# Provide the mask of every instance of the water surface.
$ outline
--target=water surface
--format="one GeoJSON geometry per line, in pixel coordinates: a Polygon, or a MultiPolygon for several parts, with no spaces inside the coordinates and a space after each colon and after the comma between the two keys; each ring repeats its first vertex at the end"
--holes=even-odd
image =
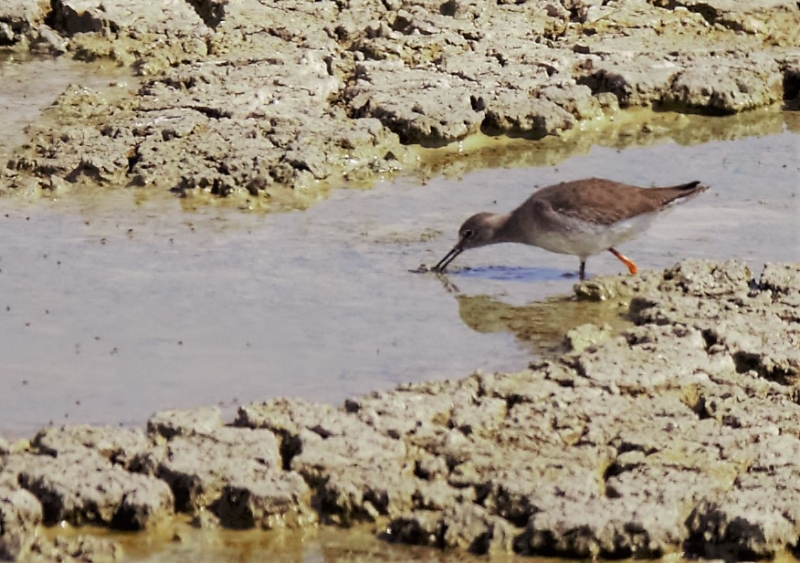
{"type": "MultiPolygon", "coordinates": [[[[486,247],[461,254],[447,279],[408,272],[423,263],[433,264],[452,246],[460,222],[476,210],[506,211],[526,198],[535,187],[587,176],[601,176],[643,185],[673,184],[699,178],[712,189],[661,218],[649,232],[620,248],[643,268],[666,268],[684,257],[746,260],[757,271],[765,261],[800,260],[799,136],[785,131],[765,136],[687,146],[670,143],[624,150],[597,147],[552,167],[491,169],[468,173],[457,179],[437,177],[421,185],[412,181],[381,184],[371,190],[333,190],[329,199],[305,211],[269,214],[244,212],[234,206],[207,206],[189,210],[177,198],[124,190],[30,203],[0,199],[0,354],[5,388],[0,398],[0,431],[13,435],[32,432],[43,424],[69,422],[142,424],[155,410],[218,403],[230,409],[240,403],[289,395],[338,404],[345,397],[410,381],[466,376],[475,370],[516,370],[559,342],[563,328],[598,319],[596,313],[570,305],[533,302],[570,292],[579,260],[516,244],[486,247]]],[[[625,272],[625,267],[607,253],[588,260],[591,275],[625,272]]]]}
{"type": "MultiPolygon", "coordinates": [[[[712,189],[662,218],[648,233],[620,248],[643,268],[665,268],[685,257],[746,260],[757,271],[766,260],[800,260],[800,145],[798,113],[764,110],[722,119],[670,114],[620,113],[613,129],[588,125],[564,138],[548,138],[536,143],[482,138],[461,144],[472,155],[422,152],[422,176],[360,189],[331,190],[328,199],[303,211],[269,213],[244,211],[242,201],[200,205],[168,195],[132,189],[97,190],[68,194],[57,201],[0,198],[0,433],[10,436],[30,435],[43,425],[70,422],[141,425],[156,410],[220,403],[229,413],[239,404],[283,395],[337,403],[349,396],[413,381],[466,376],[475,370],[515,370],[559,345],[564,330],[582,323],[612,320],[616,312],[565,301],[575,280],[578,258],[515,245],[488,247],[463,253],[445,278],[408,272],[437,262],[454,243],[459,224],[475,211],[509,211],[538,187],[591,175],[643,185],[669,185],[699,179],[712,189]]],[[[26,129],[70,82],[107,91],[136,87],[126,71],[67,59],[0,57],[0,116],[6,126],[0,145],[0,158],[26,139],[26,129]]],[[[593,275],[626,271],[612,255],[590,257],[587,271],[593,275]]]]}

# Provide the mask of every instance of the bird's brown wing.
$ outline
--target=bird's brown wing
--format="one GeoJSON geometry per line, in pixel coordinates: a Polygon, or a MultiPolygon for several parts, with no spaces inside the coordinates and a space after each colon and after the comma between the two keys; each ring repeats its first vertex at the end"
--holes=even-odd
{"type": "Polygon", "coordinates": [[[699,185],[697,181],[672,187],[654,188],[643,188],[609,180],[594,178],[562,183],[543,188],[532,195],[525,205],[533,205],[535,200],[546,201],[553,210],[560,215],[602,225],[607,225],[639,215],[658,211],[673,201],[705,191],[708,187],[699,185]]]}

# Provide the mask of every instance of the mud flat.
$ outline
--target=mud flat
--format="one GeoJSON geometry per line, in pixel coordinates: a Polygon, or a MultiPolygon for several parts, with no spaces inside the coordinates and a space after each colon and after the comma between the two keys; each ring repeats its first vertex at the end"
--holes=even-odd
{"type": "MultiPolygon", "coordinates": [[[[797,104],[800,91],[800,7],[792,0],[703,0],[602,2],[598,0],[532,0],[523,2],[362,0],[315,2],[300,0],[277,2],[206,0],[170,3],[170,8],[127,0],[10,0],[0,8],[0,43],[18,51],[44,51],[88,61],[112,60],[137,72],[142,81],[105,89],[70,86],[28,131],[28,140],[3,158],[0,192],[56,196],[82,186],[150,186],[184,195],[239,195],[256,203],[315,201],[331,185],[343,182],[366,182],[420,166],[416,147],[454,145],[478,133],[535,139],[577,136],[609,126],[625,108],[643,107],[715,115],[797,104]]],[[[645,136],[658,127],[640,124],[645,136]]]]}
{"type": "Polygon", "coordinates": [[[117,560],[122,550],[115,542],[93,536],[43,539],[39,527],[65,523],[153,533],[180,515],[200,528],[265,529],[373,523],[385,540],[486,553],[544,554],[571,557],[656,557],[676,552],[713,558],[768,558],[796,548],[799,536],[800,413],[797,384],[800,368],[800,264],[769,263],[756,275],[740,262],[685,261],[666,271],[589,280],[575,286],[575,299],[619,301],[636,326],[616,334],[606,326],[585,325],[565,335],[572,352],[516,373],[475,374],[460,381],[413,384],[348,400],[341,408],[291,399],[276,399],[241,407],[234,421],[225,423],[216,407],[157,413],[144,430],[115,427],[68,426],[42,429],[32,440],[0,444],[0,558],[37,562],[59,552],[65,560],[117,560]]]}
{"type": "MultiPolygon", "coordinates": [[[[800,536],[800,435],[797,377],[800,372],[800,264],[770,264],[754,274],[743,263],[683,262],[671,270],[632,277],[594,279],[576,287],[576,299],[621,301],[636,326],[621,333],[588,324],[566,335],[573,352],[517,373],[475,374],[461,381],[415,384],[348,400],[341,408],[284,398],[242,407],[234,421],[225,421],[216,407],[158,413],[142,429],[82,426],[45,428],[28,441],[0,441],[0,560],[116,561],[124,557],[120,543],[102,537],[59,534],[58,523],[131,531],[146,538],[186,518],[199,529],[259,530],[372,524],[387,541],[490,553],[544,554],[572,557],[655,557],[676,552],[713,558],[766,558],[797,549],[800,536]]],[[[333,184],[365,182],[420,167],[422,148],[467,147],[477,134],[527,139],[591,140],[642,108],[712,115],[741,114],[743,131],[753,122],[783,127],[776,110],[800,105],[800,6],[791,0],[606,2],[583,0],[513,2],[364,0],[344,2],[203,0],[150,5],[130,0],[9,0],[0,9],[0,43],[20,52],[40,52],[130,67],[140,79],[103,88],[70,85],[28,130],[24,144],[3,150],[0,192],[39,197],[101,187],[147,187],[188,197],[237,196],[266,205],[315,201],[333,184]]],[[[632,124],[638,138],[658,137],[661,128],[649,113],[645,122],[632,124]]],[[[459,169],[451,153],[436,170],[459,169]]]]}

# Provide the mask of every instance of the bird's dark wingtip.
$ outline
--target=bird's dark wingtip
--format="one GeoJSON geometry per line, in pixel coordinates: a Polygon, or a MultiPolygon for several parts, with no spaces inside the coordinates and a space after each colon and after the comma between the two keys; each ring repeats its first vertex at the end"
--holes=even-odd
{"type": "Polygon", "coordinates": [[[681,192],[678,198],[684,198],[700,194],[708,190],[709,186],[701,183],[702,182],[697,180],[676,186],[674,187],[681,192]]]}
{"type": "Polygon", "coordinates": [[[689,190],[705,191],[709,189],[709,186],[702,184],[700,180],[696,180],[680,186],[682,189],[689,190]]]}

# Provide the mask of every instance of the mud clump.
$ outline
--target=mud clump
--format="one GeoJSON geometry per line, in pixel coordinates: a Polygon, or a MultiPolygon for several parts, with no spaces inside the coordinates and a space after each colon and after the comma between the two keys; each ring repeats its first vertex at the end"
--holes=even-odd
{"type": "MultiPolygon", "coordinates": [[[[36,533],[40,526],[65,521],[78,525],[89,523],[144,533],[177,512],[191,516],[198,526],[246,529],[371,522],[384,528],[387,540],[483,553],[552,554],[569,557],[658,557],[677,551],[708,558],[767,558],[794,546],[800,534],[796,500],[800,453],[800,410],[797,383],[800,372],[800,264],[767,264],[757,277],[742,263],[686,260],[661,273],[651,273],[634,282],[630,276],[600,278],[576,285],[578,295],[598,291],[626,303],[635,326],[616,334],[605,327],[582,326],[571,333],[571,352],[516,373],[475,374],[463,380],[403,385],[392,391],[351,398],[340,408],[297,400],[277,399],[241,407],[234,423],[225,423],[215,407],[155,414],[144,433],[134,429],[72,426],[44,429],[29,442],[6,445],[0,455],[0,556],[12,560],[33,560],[46,549],[70,552],[67,538],[45,545],[36,533]]],[[[119,547],[106,543],[96,548],[107,561],[119,559],[119,547]]]]}
{"type": "Polygon", "coordinates": [[[34,2],[14,0],[0,8],[0,43],[18,50],[62,51],[80,60],[111,60],[134,69],[143,81],[110,94],[74,86],[66,90],[30,130],[27,142],[10,153],[0,176],[0,192],[61,194],[82,186],[147,186],[187,196],[240,196],[253,204],[305,206],[323,196],[329,186],[344,182],[363,183],[420,165],[411,146],[436,147],[457,143],[476,133],[537,139],[581,133],[600,127],[623,108],[640,106],[720,116],[793,101],[797,96],[797,33],[800,11],[795,2],[597,2],[536,0],[522,3],[405,1],[309,2],[301,0],[273,3],[245,1],[176,2],[169,11],[131,0],[34,2]]]}
{"type": "Polygon", "coordinates": [[[35,538],[36,529],[42,521],[42,507],[36,497],[26,490],[3,485],[0,490],[0,532],[0,561],[16,560],[25,556],[30,550],[35,538]]]}

